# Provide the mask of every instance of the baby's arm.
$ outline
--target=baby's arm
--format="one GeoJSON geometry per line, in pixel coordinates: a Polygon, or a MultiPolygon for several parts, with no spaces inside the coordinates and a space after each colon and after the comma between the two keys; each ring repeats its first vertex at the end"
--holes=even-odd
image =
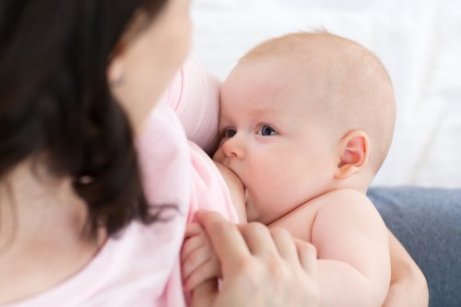
{"type": "Polygon", "coordinates": [[[390,281],[390,261],[387,229],[379,214],[370,201],[362,194],[356,191],[344,189],[332,192],[320,198],[321,204],[312,227],[311,240],[318,250],[319,264],[319,279],[321,306],[381,306],[386,296],[390,281]]]}
{"type": "Polygon", "coordinates": [[[221,275],[220,268],[212,246],[206,234],[199,223],[191,223],[186,226],[186,230],[185,237],[181,252],[181,265],[183,282],[187,290],[192,291],[203,282],[215,278],[219,278],[221,275]]]}

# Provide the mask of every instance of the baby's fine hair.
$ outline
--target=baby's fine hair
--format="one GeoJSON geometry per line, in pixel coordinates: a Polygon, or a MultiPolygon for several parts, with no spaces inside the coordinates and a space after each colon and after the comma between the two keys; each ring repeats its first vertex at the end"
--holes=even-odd
{"type": "MultiPolygon", "coordinates": [[[[317,63],[316,59],[327,59],[327,64],[321,68],[325,70],[325,77],[327,93],[322,101],[328,117],[324,124],[335,125],[343,129],[342,134],[357,129],[363,130],[368,134],[371,144],[369,166],[373,172],[377,172],[381,166],[389,150],[392,140],[395,121],[395,99],[391,80],[387,71],[384,66],[375,54],[355,41],[320,30],[322,31],[293,33],[267,40],[252,49],[240,59],[240,63],[267,57],[279,57],[297,67],[311,67],[302,63],[317,63]],[[323,52],[318,52],[320,46],[323,52]]],[[[292,77],[294,78],[302,78],[310,72],[306,71],[292,77]]]]}

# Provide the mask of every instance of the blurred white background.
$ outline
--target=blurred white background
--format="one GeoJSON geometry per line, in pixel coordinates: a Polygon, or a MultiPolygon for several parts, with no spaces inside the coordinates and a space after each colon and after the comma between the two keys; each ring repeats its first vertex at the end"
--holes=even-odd
{"type": "Polygon", "coordinates": [[[192,16],[195,27],[193,49],[195,55],[206,68],[222,80],[245,51],[267,38],[295,31],[306,31],[324,28],[329,31],[355,40],[372,50],[379,56],[390,73],[396,91],[398,112],[394,141],[387,160],[374,181],[374,185],[414,185],[440,187],[461,187],[461,0],[263,0],[194,0],[192,4],[192,16]]]}

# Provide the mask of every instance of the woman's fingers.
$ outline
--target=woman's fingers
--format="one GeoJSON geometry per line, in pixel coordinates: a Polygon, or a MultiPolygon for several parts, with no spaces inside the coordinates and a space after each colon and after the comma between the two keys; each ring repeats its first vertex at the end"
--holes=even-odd
{"type": "Polygon", "coordinates": [[[196,216],[209,238],[221,265],[223,281],[218,293],[217,288],[213,288],[213,284],[201,283],[194,292],[193,297],[203,305],[196,304],[192,306],[218,306],[222,307],[239,306],[253,307],[258,306],[318,306],[319,298],[316,251],[309,243],[293,240],[290,234],[281,229],[270,232],[263,224],[253,223],[237,226],[227,221],[218,214],[210,212],[199,212],[196,216]]]}
{"type": "Polygon", "coordinates": [[[298,253],[296,245],[292,236],[286,229],[278,228],[271,228],[270,230],[275,245],[281,257],[291,263],[299,263],[298,253]]]}
{"type": "Polygon", "coordinates": [[[315,278],[318,276],[317,259],[317,251],[315,247],[311,244],[307,242],[300,240],[296,239],[294,240],[298,255],[299,261],[303,269],[311,276],[315,278]]]}
{"type": "Polygon", "coordinates": [[[277,255],[277,249],[275,245],[270,232],[267,227],[260,223],[252,222],[252,223],[237,225],[251,253],[252,254],[262,256],[277,255]]]}

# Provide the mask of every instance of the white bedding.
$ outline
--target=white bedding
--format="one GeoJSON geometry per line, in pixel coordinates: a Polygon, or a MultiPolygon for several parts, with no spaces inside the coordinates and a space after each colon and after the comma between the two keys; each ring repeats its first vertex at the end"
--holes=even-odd
{"type": "Polygon", "coordinates": [[[356,40],[375,52],[388,68],[396,90],[398,113],[394,141],[387,160],[374,181],[374,185],[398,185],[407,184],[424,186],[461,187],[461,0],[455,0],[247,0],[194,0],[192,4],[192,16],[194,24],[194,53],[210,72],[223,79],[241,55],[248,49],[266,38],[290,32],[324,28],[329,31],[356,40]]]}

